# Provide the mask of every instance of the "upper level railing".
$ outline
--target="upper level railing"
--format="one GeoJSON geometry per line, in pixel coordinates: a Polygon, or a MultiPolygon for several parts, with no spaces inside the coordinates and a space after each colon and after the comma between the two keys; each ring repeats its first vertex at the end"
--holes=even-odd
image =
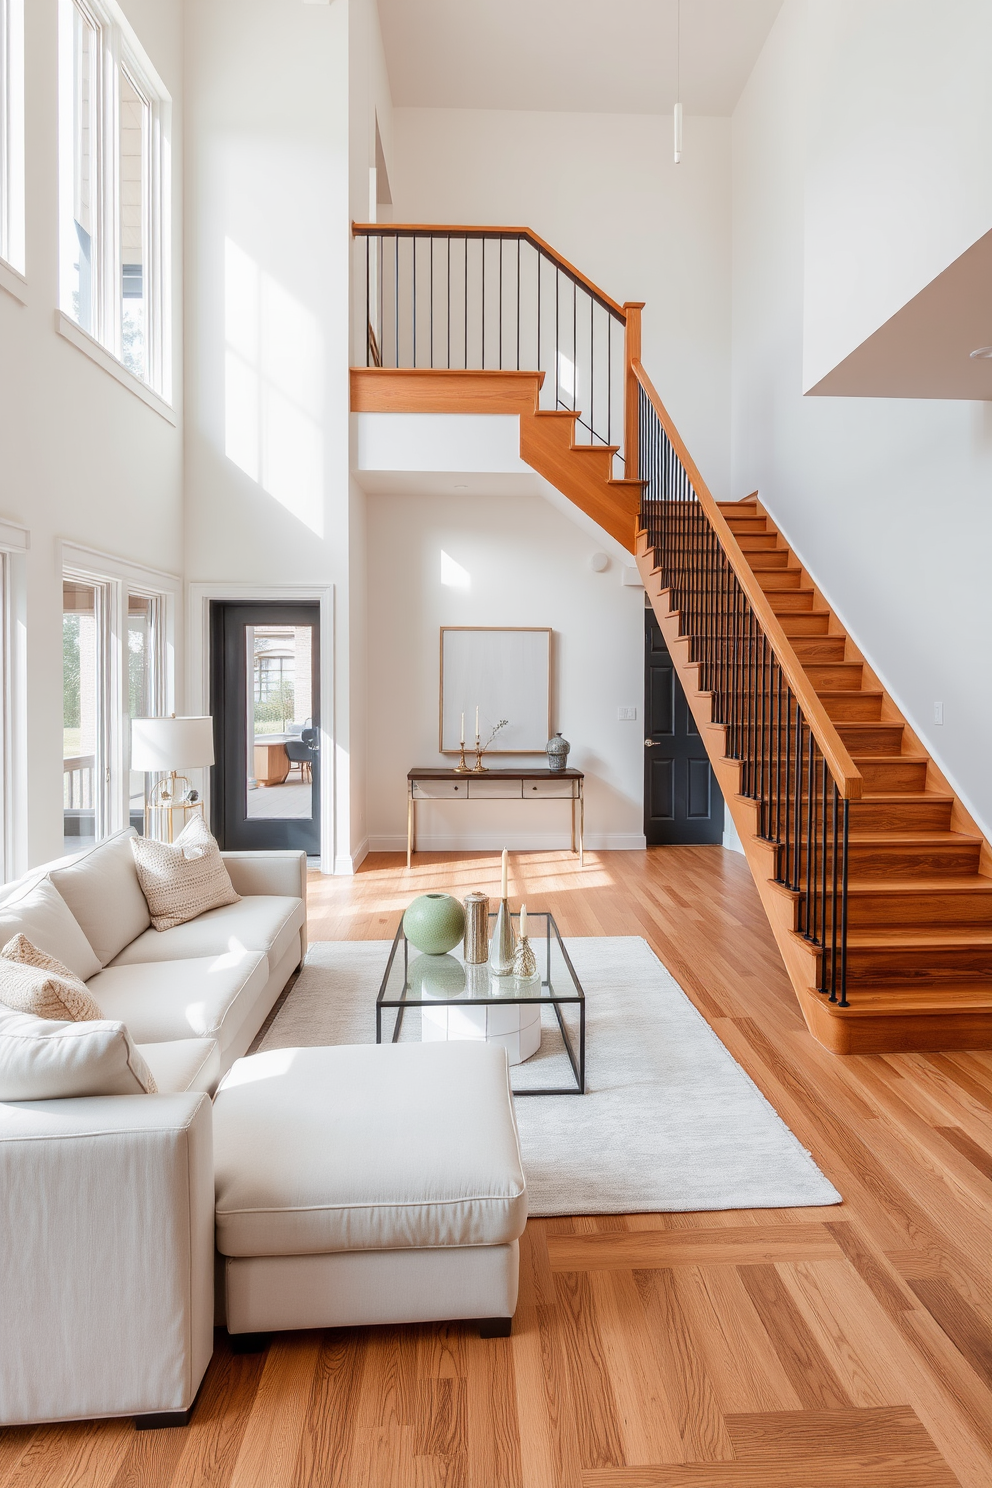
{"type": "Polygon", "coordinates": [[[546,373],[540,397],[543,408],[578,412],[576,441],[617,447],[617,460],[623,459],[626,307],[620,306],[527,228],[398,224],[353,224],[360,257],[356,275],[365,292],[366,365],[371,367],[446,370],[526,370],[546,373]]]}
{"type": "Polygon", "coordinates": [[[726,756],[740,763],[740,792],[756,803],[758,836],[775,847],[776,880],[797,895],[799,932],[819,951],[819,990],[840,1006],[847,1006],[847,916],[849,856],[849,802],[862,796],[862,778],[837,732],[725,518],[697,470],[639,360],[630,368],[638,389],[637,475],[644,481],[641,522],[656,556],[662,590],[670,590],[670,608],[679,612],[682,633],[689,638],[691,659],[700,665],[700,690],[713,693],[712,720],[726,727],[726,756]]]}

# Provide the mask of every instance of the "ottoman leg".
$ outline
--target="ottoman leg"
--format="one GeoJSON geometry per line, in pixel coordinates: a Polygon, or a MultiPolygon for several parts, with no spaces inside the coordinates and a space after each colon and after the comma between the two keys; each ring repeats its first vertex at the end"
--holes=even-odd
{"type": "Polygon", "coordinates": [[[271,1333],[265,1332],[228,1334],[229,1342],[233,1353],[243,1355],[263,1352],[268,1346],[271,1340],[271,1333]]]}
{"type": "Polygon", "coordinates": [[[193,1408],[191,1405],[188,1409],[170,1412],[153,1413],[134,1417],[134,1425],[137,1430],[153,1430],[187,1426],[192,1416],[193,1408]]]}
{"type": "Polygon", "coordinates": [[[511,1336],[512,1324],[512,1317],[502,1317],[479,1320],[480,1338],[488,1338],[507,1337],[511,1336]]]}

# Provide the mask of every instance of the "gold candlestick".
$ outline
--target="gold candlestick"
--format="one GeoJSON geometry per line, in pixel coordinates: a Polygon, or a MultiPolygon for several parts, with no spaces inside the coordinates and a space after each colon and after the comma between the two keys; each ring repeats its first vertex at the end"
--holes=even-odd
{"type": "Polygon", "coordinates": [[[488,768],[482,763],[483,753],[481,746],[480,737],[477,733],[475,748],[476,752],[476,763],[470,773],[488,773],[488,768]]]}
{"type": "Polygon", "coordinates": [[[463,740],[460,745],[460,757],[459,764],[453,768],[453,773],[472,773],[471,768],[467,765],[465,755],[465,746],[463,740]]]}

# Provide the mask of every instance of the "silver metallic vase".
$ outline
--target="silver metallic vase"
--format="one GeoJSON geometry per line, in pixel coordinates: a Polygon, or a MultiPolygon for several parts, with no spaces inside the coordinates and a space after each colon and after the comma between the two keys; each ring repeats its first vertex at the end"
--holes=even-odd
{"type": "Polygon", "coordinates": [[[554,772],[563,771],[566,767],[568,755],[571,747],[568,741],[563,738],[559,731],[547,742],[546,749],[550,770],[554,772]]]}
{"type": "Polygon", "coordinates": [[[508,976],[512,974],[516,944],[510,913],[508,899],[501,899],[497,913],[490,947],[489,964],[494,976],[508,976]]]}
{"type": "Polygon", "coordinates": [[[464,958],[467,965],[482,964],[488,960],[489,952],[489,901],[488,896],[480,892],[471,892],[464,898],[465,920],[464,947],[464,958]]]}

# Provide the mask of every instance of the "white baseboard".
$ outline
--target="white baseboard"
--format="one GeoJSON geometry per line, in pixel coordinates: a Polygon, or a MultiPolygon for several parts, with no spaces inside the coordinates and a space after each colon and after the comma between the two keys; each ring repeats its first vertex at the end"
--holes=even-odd
{"type": "MultiPolygon", "coordinates": [[[[557,834],[530,834],[514,833],[500,835],[491,832],[474,834],[417,834],[417,850],[431,852],[484,851],[500,851],[504,846],[513,851],[561,851],[570,848],[570,837],[567,833],[557,834]]],[[[643,850],[646,846],[645,835],[636,833],[601,833],[585,835],[585,849],[600,851],[628,851],[643,850]]],[[[368,852],[406,852],[407,840],[405,834],[371,834],[368,840],[368,852]]]]}
{"type": "MultiPolygon", "coordinates": [[[[369,839],[365,838],[351,854],[339,854],[335,857],[333,872],[335,876],[350,876],[355,873],[369,852],[369,839]]],[[[402,843],[405,847],[405,838],[402,843]]]]}

